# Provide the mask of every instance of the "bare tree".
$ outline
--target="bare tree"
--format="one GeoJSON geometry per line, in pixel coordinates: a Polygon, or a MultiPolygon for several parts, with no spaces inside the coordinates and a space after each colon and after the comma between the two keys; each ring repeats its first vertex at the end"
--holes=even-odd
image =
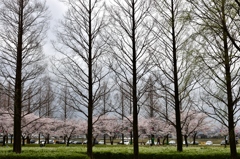
{"type": "Polygon", "coordinates": [[[58,102],[59,107],[57,108],[59,113],[61,114],[58,114],[62,120],[66,121],[68,119],[74,118],[74,110],[71,106],[73,105],[72,99],[71,101],[70,91],[67,85],[67,83],[64,87],[63,85],[61,89],[60,87],[60,92],[58,94],[59,98],[57,104],[58,102]]]}
{"type": "Polygon", "coordinates": [[[22,99],[25,93],[31,86],[35,84],[35,80],[39,75],[43,73],[45,67],[43,64],[42,46],[45,35],[47,28],[47,20],[49,19],[47,9],[45,2],[40,2],[36,0],[32,1],[26,0],[20,0],[16,1],[10,0],[2,0],[0,3],[1,12],[0,10],[0,33],[1,44],[0,48],[1,52],[1,76],[9,83],[13,86],[14,90],[14,142],[13,151],[17,153],[21,153],[21,125],[22,103],[22,99]]]}
{"type": "Polygon", "coordinates": [[[140,109],[140,99],[144,92],[144,88],[142,85],[143,77],[148,73],[151,68],[148,62],[151,58],[149,47],[153,42],[151,34],[151,29],[146,29],[146,25],[151,25],[151,22],[149,18],[149,14],[151,1],[139,0],[115,0],[109,5],[108,9],[110,16],[110,26],[107,31],[108,31],[110,39],[109,42],[109,51],[112,56],[114,61],[111,65],[111,69],[115,72],[120,87],[122,82],[124,85],[128,86],[128,89],[124,89],[125,94],[129,95],[132,104],[133,112],[133,117],[134,157],[136,159],[138,159],[139,152],[138,143],[138,113],[140,109]]]}
{"type": "Polygon", "coordinates": [[[197,37],[194,38],[199,45],[199,49],[196,56],[201,63],[199,70],[196,75],[199,79],[199,83],[201,84],[203,93],[202,98],[203,104],[201,108],[207,115],[215,119],[228,128],[229,133],[231,157],[233,159],[238,158],[235,141],[235,127],[239,119],[239,103],[240,97],[239,86],[240,82],[239,73],[239,52],[229,39],[227,30],[238,37],[239,31],[236,31],[235,21],[233,18],[229,18],[229,15],[233,15],[233,11],[231,7],[227,7],[235,2],[233,1],[220,0],[218,1],[212,1],[211,6],[206,0],[202,0],[195,3],[197,1],[191,1],[194,13],[193,15],[196,25],[197,37]]]}
{"type": "MultiPolygon", "coordinates": [[[[111,84],[109,84],[106,80],[105,83],[104,81],[101,89],[103,93],[103,95],[99,101],[99,106],[98,110],[100,114],[107,115],[107,113],[111,112],[112,110],[112,105],[114,105],[112,101],[112,98],[114,98],[114,93],[110,90],[113,90],[110,88],[112,88],[111,84]]],[[[104,144],[106,144],[106,133],[103,134],[104,138],[104,144]]],[[[116,100],[115,103],[117,103],[116,100]]]]}
{"type": "Polygon", "coordinates": [[[106,92],[101,89],[105,78],[109,72],[104,69],[104,65],[102,64],[102,60],[104,53],[105,42],[101,38],[103,35],[103,29],[106,25],[104,9],[104,0],[77,0],[79,1],[71,0],[67,0],[63,2],[68,6],[68,10],[65,15],[63,20],[60,24],[60,29],[56,31],[58,40],[54,44],[56,51],[61,54],[60,58],[55,60],[55,72],[58,78],[59,84],[66,84],[70,92],[71,100],[73,103],[72,107],[83,114],[88,119],[87,144],[87,153],[90,158],[93,158],[92,150],[93,142],[92,144],[93,130],[93,115],[99,115],[99,111],[95,111],[99,105],[99,101],[106,92]]]}
{"type": "Polygon", "coordinates": [[[51,80],[47,80],[45,84],[46,88],[45,92],[46,104],[45,103],[46,114],[45,116],[50,118],[54,117],[54,111],[53,102],[55,98],[51,82],[49,81],[51,80]]]}
{"type": "Polygon", "coordinates": [[[156,81],[152,75],[150,75],[146,83],[146,92],[144,96],[145,99],[143,100],[144,102],[144,112],[143,116],[145,116],[147,118],[153,118],[157,116],[157,112],[159,107],[159,97],[160,95],[158,93],[155,85],[156,81]]]}
{"type": "Polygon", "coordinates": [[[53,88],[53,84],[51,81],[50,77],[46,76],[43,76],[38,84],[40,88],[38,91],[39,92],[32,92],[30,88],[29,94],[26,98],[28,104],[27,109],[31,108],[30,109],[29,112],[33,112],[37,111],[40,118],[41,117],[53,117],[54,115],[55,109],[53,105],[54,105],[55,96],[52,86],[53,88]],[[33,94],[36,93],[36,95],[33,94]]]}
{"type": "MultiPolygon", "coordinates": [[[[121,129],[122,135],[122,144],[124,144],[124,129],[126,129],[126,126],[124,125],[123,124],[126,119],[132,124],[132,119],[128,118],[131,117],[132,117],[132,103],[131,96],[125,91],[129,89],[129,86],[122,84],[124,83],[120,83],[116,82],[121,85],[117,85],[118,88],[116,88],[116,93],[114,97],[114,99],[116,102],[116,103],[113,107],[114,112],[119,115],[122,123],[121,129]]],[[[132,130],[130,133],[130,143],[132,143],[132,130]]]]}
{"type": "Polygon", "coordinates": [[[156,24],[155,25],[154,34],[158,40],[154,48],[156,53],[153,61],[156,67],[154,71],[155,76],[158,80],[161,101],[167,104],[161,106],[161,109],[159,109],[160,117],[165,120],[169,122],[176,128],[177,140],[177,151],[182,151],[181,113],[189,109],[188,103],[191,99],[191,92],[193,91],[195,83],[192,73],[194,70],[194,66],[195,62],[192,56],[192,50],[189,38],[190,37],[189,33],[191,29],[188,19],[186,19],[188,6],[187,6],[185,1],[179,0],[170,0],[172,1],[164,0],[160,1],[154,0],[154,12],[152,13],[152,17],[156,24]],[[170,119],[174,114],[175,118],[170,119]],[[171,120],[174,119],[175,121],[171,120]]]}

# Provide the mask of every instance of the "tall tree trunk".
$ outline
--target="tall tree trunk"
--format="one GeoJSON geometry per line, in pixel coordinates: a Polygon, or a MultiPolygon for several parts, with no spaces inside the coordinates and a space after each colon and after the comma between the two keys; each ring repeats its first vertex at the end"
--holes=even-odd
{"type": "Polygon", "coordinates": [[[138,107],[137,90],[137,67],[136,65],[137,61],[136,57],[137,53],[136,51],[135,32],[135,24],[136,26],[135,19],[135,6],[133,1],[132,7],[133,5],[132,10],[133,19],[132,22],[132,41],[133,61],[133,74],[132,72],[133,78],[132,92],[133,102],[133,132],[134,142],[133,140],[134,148],[134,159],[139,159],[139,154],[138,137],[138,107]]]}
{"type": "MultiPolygon", "coordinates": [[[[87,151],[88,155],[91,159],[93,158],[92,155],[92,118],[93,110],[92,95],[92,74],[91,67],[92,69],[90,57],[89,59],[89,97],[88,112],[88,131],[87,142],[88,140],[87,145],[87,151]]],[[[91,52],[89,56],[91,57],[91,52]]]]}
{"type": "Polygon", "coordinates": [[[177,151],[181,152],[182,150],[182,141],[181,124],[181,116],[179,96],[178,84],[178,80],[177,57],[176,41],[175,28],[175,22],[174,9],[174,5],[173,0],[171,0],[171,4],[172,10],[171,8],[172,14],[172,36],[173,52],[173,56],[174,74],[174,87],[175,97],[174,95],[175,101],[175,109],[176,121],[176,125],[177,143],[177,151]]]}
{"type": "Polygon", "coordinates": [[[229,79],[227,80],[227,85],[228,107],[228,123],[229,139],[231,155],[231,158],[233,159],[237,159],[238,157],[237,158],[236,143],[235,139],[234,122],[234,115],[233,104],[234,106],[232,99],[231,87],[231,83],[232,82],[228,81],[231,80],[230,74],[230,70],[226,69],[228,73],[227,72],[227,77],[225,78],[229,79]]]}
{"type": "Polygon", "coordinates": [[[17,55],[16,74],[15,82],[14,107],[14,142],[13,151],[17,153],[21,153],[21,121],[22,99],[21,101],[22,93],[22,51],[23,27],[23,0],[20,0],[19,3],[19,15],[18,32],[18,36],[17,55]]]}
{"type": "Polygon", "coordinates": [[[89,0],[89,30],[88,34],[89,42],[88,46],[89,48],[88,68],[88,82],[89,88],[88,93],[89,97],[88,102],[88,128],[87,145],[87,153],[90,159],[93,159],[92,146],[92,131],[93,125],[92,127],[93,109],[93,90],[92,73],[92,27],[91,29],[92,25],[91,26],[92,19],[91,12],[92,12],[91,8],[92,8],[91,4],[91,0],[89,0]]]}
{"type": "Polygon", "coordinates": [[[237,156],[236,143],[235,139],[234,122],[234,110],[233,108],[234,106],[232,94],[232,82],[231,73],[229,56],[228,43],[227,33],[226,31],[227,29],[225,15],[227,15],[223,12],[225,12],[225,5],[226,1],[222,1],[222,12],[223,17],[222,21],[223,27],[223,34],[224,50],[225,58],[224,56],[225,62],[225,67],[227,92],[227,98],[228,116],[228,122],[229,140],[231,156],[231,159],[235,159],[239,158],[237,156]]]}

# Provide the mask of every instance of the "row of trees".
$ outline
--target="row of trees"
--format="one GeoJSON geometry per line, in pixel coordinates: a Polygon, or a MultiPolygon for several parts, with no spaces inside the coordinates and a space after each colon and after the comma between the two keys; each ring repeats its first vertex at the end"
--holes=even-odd
{"type": "MultiPolygon", "coordinates": [[[[33,138],[35,139],[41,136],[45,137],[45,142],[48,144],[50,137],[54,137],[58,138],[63,137],[66,144],[68,146],[71,139],[76,136],[84,135],[88,136],[87,127],[87,120],[75,119],[60,120],[55,118],[40,117],[30,113],[22,118],[21,123],[22,127],[21,128],[22,133],[21,135],[22,141],[22,145],[24,145],[26,139],[28,142],[33,138]]],[[[115,116],[104,115],[99,118],[94,116],[93,121],[95,122],[93,126],[93,138],[96,139],[100,135],[107,135],[110,139],[111,143],[113,143],[113,139],[122,134],[123,134],[129,137],[133,129],[132,124],[132,117],[126,118],[123,121],[115,116]]],[[[162,121],[156,118],[148,118],[148,119],[141,117],[139,120],[139,125],[138,129],[139,133],[139,138],[150,138],[153,134],[157,137],[162,136],[160,137],[166,138],[170,135],[175,135],[174,127],[168,123],[162,121]]],[[[182,132],[184,135],[186,141],[188,141],[187,137],[191,136],[195,139],[197,133],[202,132],[207,132],[211,126],[207,120],[205,115],[200,113],[199,112],[197,116],[194,112],[185,122],[182,132]]],[[[13,117],[11,112],[1,109],[0,112],[0,125],[1,135],[3,135],[3,146],[8,142],[8,136],[14,137],[13,132],[13,117]]]]}
{"type": "MultiPolygon", "coordinates": [[[[92,136],[94,128],[94,116],[100,117],[108,112],[113,111],[123,119],[132,114],[132,123],[134,143],[134,158],[138,159],[139,113],[144,109],[150,117],[156,117],[176,128],[177,144],[177,151],[182,151],[182,132],[184,125],[182,121],[182,115],[187,119],[199,109],[211,118],[215,119],[228,128],[231,152],[231,158],[237,158],[234,129],[239,119],[238,115],[239,87],[239,27],[239,0],[202,0],[198,1],[178,0],[155,0],[151,1],[139,0],[116,0],[109,2],[102,0],[64,0],[68,9],[65,15],[56,28],[56,41],[52,42],[53,46],[58,54],[52,61],[52,71],[57,86],[62,86],[61,101],[64,101],[63,110],[69,108],[82,113],[88,122],[87,137],[88,143],[87,150],[88,156],[92,159],[92,136]]],[[[13,0],[1,0],[0,5],[0,61],[2,88],[10,99],[7,105],[13,108],[15,142],[13,150],[17,153],[21,153],[21,119],[26,115],[41,109],[34,109],[38,105],[46,105],[46,113],[38,114],[46,115],[52,109],[53,96],[51,89],[45,91],[50,94],[42,94],[42,89],[52,87],[45,87],[41,84],[46,67],[42,50],[43,40],[48,27],[49,15],[45,1],[13,0]],[[30,103],[27,112],[24,108],[25,104],[30,103]]],[[[68,111],[63,112],[66,120],[68,111]]]]}

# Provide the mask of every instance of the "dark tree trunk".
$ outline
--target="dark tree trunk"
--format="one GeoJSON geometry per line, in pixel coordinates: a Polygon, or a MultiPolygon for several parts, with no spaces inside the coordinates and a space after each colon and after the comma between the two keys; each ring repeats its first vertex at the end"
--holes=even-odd
{"type": "Polygon", "coordinates": [[[46,144],[49,144],[50,134],[47,134],[46,141],[45,139],[46,144]]]}
{"type": "Polygon", "coordinates": [[[134,143],[133,142],[132,137],[133,139],[133,134],[131,130],[130,135],[130,144],[134,143]]]}
{"type": "Polygon", "coordinates": [[[186,147],[188,147],[188,141],[187,140],[188,136],[186,135],[184,135],[184,138],[186,147]]]}
{"type": "Polygon", "coordinates": [[[136,4],[132,3],[132,39],[132,54],[133,52],[132,62],[133,66],[132,71],[132,76],[133,80],[132,87],[133,107],[133,134],[134,142],[133,140],[134,148],[134,159],[139,159],[139,154],[138,137],[138,107],[137,90],[137,60],[136,43],[136,38],[135,31],[136,27],[135,16],[135,5],[136,4]]]}
{"type": "Polygon", "coordinates": [[[113,144],[113,137],[110,136],[110,142],[112,146],[113,144]]]}
{"type": "Polygon", "coordinates": [[[194,132],[193,137],[193,145],[197,144],[196,143],[196,140],[197,132],[194,132]]]}
{"type": "Polygon", "coordinates": [[[67,146],[69,146],[69,142],[71,138],[72,137],[67,137],[66,147],[67,146]]]}
{"type": "Polygon", "coordinates": [[[27,140],[27,144],[30,144],[30,137],[28,135],[26,139],[27,140]]]}
{"type": "Polygon", "coordinates": [[[9,144],[8,139],[9,141],[8,135],[7,133],[6,138],[6,144],[8,145],[9,144]]]}
{"type": "MultiPolygon", "coordinates": [[[[229,127],[228,125],[229,136],[229,140],[231,155],[231,159],[235,159],[239,158],[237,157],[236,144],[235,138],[234,123],[234,114],[233,105],[231,101],[232,100],[232,96],[231,92],[228,92],[228,123],[229,127]]],[[[231,89],[229,86],[229,90],[231,89]]]]}
{"type": "Polygon", "coordinates": [[[23,135],[22,137],[22,146],[25,146],[25,139],[26,139],[23,135]]]}
{"type": "Polygon", "coordinates": [[[97,142],[97,137],[96,135],[93,139],[93,145],[94,147],[97,142]]]}
{"type": "Polygon", "coordinates": [[[173,52],[173,56],[174,74],[174,88],[175,96],[174,94],[175,102],[175,107],[176,125],[177,143],[177,151],[181,152],[182,150],[182,140],[181,123],[180,106],[179,95],[178,84],[178,80],[177,57],[176,41],[175,28],[175,22],[174,9],[174,5],[173,0],[171,0],[171,4],[172,8],[171,7],[172,15],[172,36],[173,52]]]}
{"type": "Polygon", "coordinates": [[[166,144],[165,143],[165,141],[167,137],[168,136],[164,136],[163,138],[162,145],[166,144]]]}
{"type": "Polygon", "coordinates": [[[229,140],[231,156],[231,159],[236,159],[238,158],[237,154],[235,137],[235,133],[234,128],[235,128],[234,123],[234,104],[232,94],[232,83],[231,72],[229,56],[228,43],[227,33],[226,31],[227,29],[225,15],[225,4],[222,0],[222,6],[223,18],[222,22],[223,26],[223,34],[224,50],[225,56],[224,54],[225,64],[225,74],[227,90],[227,98],[228,116],[228,122],[229,140]]]}
{"type": "Polygon", "coordinates": [[[3,137],[3,141],[2,146],[6,146],[6,139],[7,135],[4,135],[3,137]]]}
{"type": "Polygon", "coordinates": [[[11,134],[11,145],[13,142],[13,134],[11,134]]]}
{"type": "Polygon", "coordinates": [[[22,149],[21,148],[21,119],[22,101],[22,59],[22,51],[23,27],[23,0],[20,0],[19,3],[19,17],[18,22],[19,20],[18,26],[18,30],[17,55],[16,74],[15,83],[14,102],[14,140],[13,151],[17,153],[21,153],[22,149]]]}
{"type": "Polygon", "coordinates": [[[93,109],[93,89],[92,72],[92,23],[92,12],[91,8],[92,8],[91,0],[89,0],[89,29],[88,36],[89,40],[88,45],[89,49],[88,66],[88,88],[89,86],[88,93],[88,126],[87,147],[87,153],[90,159],[93,159],[92,144],[92,133],[93,125],[92,127],[93,109]]]}
{"type": "Polygon", "coordinates": [[[124,144],[124,134],[122,132],[122,144],[124,144]]]}

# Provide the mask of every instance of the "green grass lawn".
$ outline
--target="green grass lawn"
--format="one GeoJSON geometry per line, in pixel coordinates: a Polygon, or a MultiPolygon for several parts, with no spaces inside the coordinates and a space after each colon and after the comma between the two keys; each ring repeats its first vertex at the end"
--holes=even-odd
{"type": "MultiPolygon", "coordinates": [[[[230,154],[229,145],[226,149],[224,146],[202,146],[201,145],[197,146],[183,147],[183,152],[176,152],[176,146],[139,146],[140,159],[180,159],[178,158],[185,159],[225,159],[229,158],[230,154]]],[[[50,144],[43,147],[39,147],[39,145],[33,144],[27,145],[22,147],[22,154],[16,154],[12,152],[12,146],[6,147],[0,147],[0,159],[87,159],[86,151],[87,151],[86,145],[70,145],[68,148],[64,145],[50,144]]],[[[127,145],[98,145],[93,147],[93,150],[95,159],[132,159],[133,155],[133,146],[131,145],[125,146],[127,145]]],[[[238,153],[240,149],[238,146],[238,153]]]]}

